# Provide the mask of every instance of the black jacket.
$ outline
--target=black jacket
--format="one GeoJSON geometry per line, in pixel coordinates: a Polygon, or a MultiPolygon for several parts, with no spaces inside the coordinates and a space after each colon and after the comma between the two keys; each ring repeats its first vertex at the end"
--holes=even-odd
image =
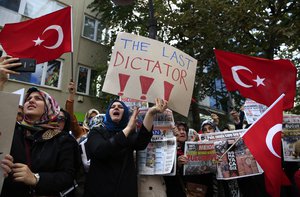
{"type": "Polygon", "coordinates": [[[149,132],[143,125],[139,132],[133,132],[126,138],[123,132],[109,131],[106,128],[100,127],[91,130],[88,136],[88,140],[86,145],[87,153],[91,159],[91,163],[87,177],[85,187],[85,197],[111,197],[124,196],[137,197],[137,174],[133,154],[134,150],[142,150],[146,148],[152,137],[152,132],[149,132]]]}
{"type": "Polygon", "coordinates": [[[11,150],[11,154],[14,159],[14,163],[22,163],[28,165],[33,173],[39,173],[40,179],[37,185],[33,188],[22,183],[13,181],[12,176],[6,177],[2,190],[1,197],[24,197],[36,195],[55,196],[59,196],[59,192],[72,187],[75,176],[76,170],[78,166],[78,156],[79,154],[78,145],[75,139],[71,137],[68,133],[57,130],[48,130],[40,131],[30,136],[25,135],[26,129],[19,125],[17,125],[14,132],[13,140],[11,150]],[[28,152],[26,155],[26,149],[28,152]]]}

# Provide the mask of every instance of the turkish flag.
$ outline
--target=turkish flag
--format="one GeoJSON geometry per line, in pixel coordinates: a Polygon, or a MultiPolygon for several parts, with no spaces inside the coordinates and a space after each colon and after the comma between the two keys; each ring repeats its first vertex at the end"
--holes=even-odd
{"type": "Polygon", "coordinates": [[[280,196],[280,189],[281,185],[287,185],[291,183],[286,176],[282,168],[281,163],[281,135],[282,131],[283,111],[283,102],[282,95],[266,110],[256,122],[252,124],[242,137],[246,145],[249,149],[252,154],[264,171],[266,188],[267,192],[272,196],[280,196]]]}
{"type": "Polygon", "coordinates": [[[37,60],[37,63],[41,63],[56,59],[60,57],[63,53],[72,51],[71,7],[67,7],[60,10],[43,16],[38,18],[33,19],[18,23],[9,24],[5,24],[3,29],[0,33],[0,42],[2,46],[8,55],[15,57],[24,58],[32,58],[37,60]]]}
{"type": "Polygon", "coordinates": [[[220,70],[228,91],[233,91],[238,90],[242,96],[249,98],[259,103],[269,106],[283,93],[286,95],[284,99],[283,106],[284,110],[293,108],[294,104],[294,99],[296,92],[296,75],[297,71],[295,66],[288,60],[272,60],[254,57],[218,50],[214,50],[220,70]]]}

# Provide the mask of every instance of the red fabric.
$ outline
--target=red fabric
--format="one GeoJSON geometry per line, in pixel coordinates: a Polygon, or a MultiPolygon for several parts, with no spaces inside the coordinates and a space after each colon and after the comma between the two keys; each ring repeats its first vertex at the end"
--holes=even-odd
{"type": "Polygon", "coordinates": [[[37,63],[41,63],[56,59],[60,57],[63,53],[72,51],[71,8],[72,7],[67,7],[60,10],[43,16],[35,19],[29,20],[23,22],[11,24],[5,24],[4,28],[0,33],[0,42],[6,53],[14,57],[27,58],[32,58],[37,60],[37,63]],[[33,41],[38,39],[43,40],[39,45],[33,41]]]}
{"type": "Polygon", "coordinates": [[[294,99],[296,92],[296,75],[297,71],[295,66],[288,60],[271,60],[254,57],[218,50],[214,50],[220,70],[228,91],[233,91],[238,90],[244,97],[249,98],[259,103],[269,106],[283,93],[286,95],[284,99],[283,108],[288,109],[293,108],[294,104],[294,99]]]}
{"type": "Polygon", "coordinates": [[[243,137],[245,143],[254,157],[257,161],[264,171],[266,188],[267,192],[273,197],[280,197],[280,189],[281,185],[286,185],[290,183],[283,170],[281,164],[281,135],[282,131],[283,111],[282,107],[283,103],[283,99],[281,97],[279,101],[268,108],[266,112],[262,115],[260,119],[252,125],[247,131],[243,137]]]}

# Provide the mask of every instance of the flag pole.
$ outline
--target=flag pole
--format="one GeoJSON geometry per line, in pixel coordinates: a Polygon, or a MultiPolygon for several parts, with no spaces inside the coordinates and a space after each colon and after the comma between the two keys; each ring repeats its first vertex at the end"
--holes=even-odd
{"type": "Polygon", "coordinates": [[[73,50],[73,19],[72,8],[73,8],[71,5],[71,13],[70,11],[71,17],[70,16],[71,22],[70,20],[71,28],[71,82],[74,82],[74,75],[73,77],[74,73],[73,72],[74,66],[73,59],[74,61],[73,50]]]}
{"type": "MultiPolygon", "coordinates": [[[[228,153],[228,151],[241,139],[241,135],[226,151],[218,158],[221,159],[228,153]]],[[[229,103],[228,109],[234,108],[234,102],[233,102],[231,93],[228,91],[228,95],[229,103]]]]}
{"type": "Polygon", "coordinates": [[[74,76],[73,71],[73,50],[71,53],[71,82],[74,82],[74,79],[73,74],[74,76]]]}
{"type": "Polygon", "coordinates": [[[217,159],[222,159],[229,151],[242,137],[242,135],[238,138],[237,139],[224,153],[217,159]]]}
{"type": "Polygon", "coordinates": [[[269,106],[267,110],[264,112],[263,113],[256,121],[252,124],[251,125],[246,131],[246,132],[245,132],[238,137],[240,138],[236,138],[238,139],[225,151],[218,159],[222,159],[235,144],[246,134],[249,129],[265,115],[277,102],[285,96],[284,92],[283,94],[282,94],[276,99],[277,100],[273,102],[271,106],[269,106]]]}

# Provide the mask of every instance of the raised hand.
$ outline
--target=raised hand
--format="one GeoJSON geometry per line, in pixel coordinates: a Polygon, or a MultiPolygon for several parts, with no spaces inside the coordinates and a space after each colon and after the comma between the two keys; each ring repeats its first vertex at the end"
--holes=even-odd
{"type": "Polygon", "coordinates": [[[165,111],[167,108],[168,101],[157,98],[155,100],[155,105],[149,109],[149,112],[153,114],[157,113],[161,113],[165,111]]]}
{"type": "Polygon", "coordinates": [[[10,69],[21,65],[20,61],[19,63],[13,63],[15,62],[20,59],[18,58],[11,58],[11,56],[2,56],[4,57],[0,57],[0,73],[1,75],[12,74],[19,74],[19,73],[12,70],[10,70],[10,69]]]}
{"type": "Polygon", "coordinates": [[[70,101],[74,101],[75,94],[76,90],[75,87],[75,83],[71,80],[68,85],[68,93],[69,91],[68,100],[70,101]]]}
{"type": "Polygon", "coordinates": [[[68,90],[70,94],[75,94],[75,83],[71,81],[70,81],[68,86],[68,90]]]}
{"type": "Polygon", "coordinates": [[[137,117],[139,112],[139,108],[137,107],[135,107],[133,112],[126,127],[123,131],[126,137],[127,136],[132,132],[135,131],[137,123],[137,117]]]}
{"type": "Polygon", "coordinates": [[[156,113],[163,113],[167,108],[167,104],[169,103],[165,100],[161,100],[163,99],[156,98],[155,101],[155,105],[153,107],[149,108],[147,112],[143,121],[143,123],[145,127],[149,132],[152,131],[153,122],[153,118],[156,113]]]}
{"type": "Polygon", "coordinates": [[[137,123],[137,117],[139,113],[139,108],[137,107],[135,107],[130,119],[127,126],[132,130],[135,130],[137,123]]]}
{"type": "Polygon", "coordinates": [[[8,74],[19,74],[19,73],[9,69],[22,65],[20,64],[22,63],[12,63],[18,60],[20,58],[11,58],[11,56],[2,56],[4,57],[0,57],[0,91],[3,90],[4,86],[4,85],[8,79],[8,74]]]}

